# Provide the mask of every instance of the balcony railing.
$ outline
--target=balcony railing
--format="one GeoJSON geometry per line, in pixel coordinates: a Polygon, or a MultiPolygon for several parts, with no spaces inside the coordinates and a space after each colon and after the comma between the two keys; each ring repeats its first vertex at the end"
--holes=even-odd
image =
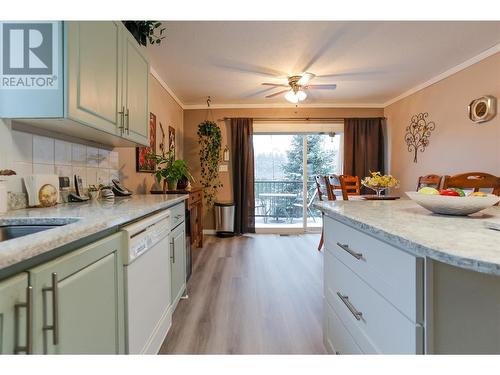
{"type": "MultiPolygon", "coordinates": [[[[291,221],[294,218],[301,218],[303,215],[303,180],[255,180],[256,216],[266,218],[270,217],[279,218],[285,218],[291,221]],[[291,194],[295,194],[295,197],[286,197],[286,199],[260,196],[263,194],[282,194],[280,193],[291,194]]],[[[315,187],[315,182],[311,180],[307,182],[307,188],[308,192],[307,203],[309,203],[314,193],[315,187]]],[[[310,216],[320,216],[319,212],[311,207],[307,210],[310,216]]]]}

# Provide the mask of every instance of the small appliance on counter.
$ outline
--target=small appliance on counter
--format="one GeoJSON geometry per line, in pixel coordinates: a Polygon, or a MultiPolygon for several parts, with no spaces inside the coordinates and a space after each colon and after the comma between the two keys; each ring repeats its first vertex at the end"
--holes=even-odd
{"type": "Polygon", "coordinates": [[[89,200],[90,198],[83,193],[83,183],[81,177],[77,175],[74,175],[74,177],[75,193],[70,193],[68,197],[68,201],[71,202],[84,202],[89,200]]]}
{"type": "Polygon", "coordinates": [[[47,174],[37,174],[35,175],[29,175],[24,177],[24,182],[28,195],[28,205],[31,207],[50,207],[56,205],[59,199],[59,180],[57,175],[47,174]]]}
{"type": "Polygon", "coordinates": [[[128,196],[132,195],[132,192],[123,186],[118,179],[112,179],[113,187],[112,185],[112,190],[115,196],[128,196]]]}

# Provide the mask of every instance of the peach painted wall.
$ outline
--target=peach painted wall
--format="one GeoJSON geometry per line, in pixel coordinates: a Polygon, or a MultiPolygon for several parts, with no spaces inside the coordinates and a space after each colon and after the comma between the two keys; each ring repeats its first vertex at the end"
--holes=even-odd
{"type": "MultiPolygon", "coordinates": [[[[207,119],[216,121],[225,117],[339,117],[343,118],[348,117],[379,117],[383,116],[383,108],[266,108],[258,109],[213,109],[210,115],[206,109],[196,110],[184,110],[184,156],[198,182],[200,178],[199,147],[196,133],[198,124],[207,119]]],[[[228,172],[220,172],[220,177],[224,187],[219,190],[217,199],[221,201],[232,200],[231,162],[228,163],[228,172]]],[[[214,229],[214,223],[213,210],[206,210],[205,213],[204,225],[205,229],[214,229]]],[[[221,128],[223,136],[223,146],[230,143],[230,135],[229,130],[224,121],[217,122],[221,128]]],[[[231,155],[230,160],[232,160],[232,150],[229,151],[231,155]]]]}
{"type": "Polygon", "coordinates": [[[468,119],[467,107],[471,100],[484,95],[493,95],[500,99],[500,53],[497,53],[449,77],[386,107],[384,111],[387,121],[390,150],[390,172],[401,181],[400,193],[410,190],[414,190],[418,176],[433,173],[441,175],[472,171],[481,171],[500,175],[500,116],[498,115],[491,121],[477,125],[468,119]],[[428,112],[430,120],[435,121],[436,127],[430,138],[430,143],[423,153],[418,153],[418,163],[413,163],[413,153],[408,152],[404,140],[405,128],[409,123],[411,116],[421,112],[428,112]]]}
{"type": "MultiPolygon", "coordinates": [[[[177,158],[183,158],[183,110],[177,103],[152,75],[149,76],[149,110],[156,115],[157,128],[156,131],[156,145],[157,153],[159,153],[159,145],[161,141],[161,131],[159,125],[161,121],[166,135],[166,142],[168,142],[168,127],[171,126],[176,129],[176,154],[177,158]]],[[[119,152],[120,172],[120,177],[124,185],[136,193],[143,194],[148,193],[155,184],[154,177],[148,173],[136,173],[136,152],[134,147],[129,147],[125,148],[119,147],[114,149],[119,152]]]]}

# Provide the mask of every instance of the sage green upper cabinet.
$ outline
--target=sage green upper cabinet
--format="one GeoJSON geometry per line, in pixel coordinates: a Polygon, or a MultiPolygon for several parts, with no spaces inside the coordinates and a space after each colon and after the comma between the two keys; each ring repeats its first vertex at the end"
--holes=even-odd
{"type": "Polygon", "coordinates": [[[140,46],[130,33],[126,32],[124,35],[124,41],[123,45],[124,51],[123,98],[123,105],[125,109],[125,126],[124,137],[138,143],[149,144],[149,126],[143,126],[149,124],[148,94],[149,64],[147,59],[143,53],[143,47],[140,46]]]}
{"type": "Polygon", "coordinates": [[[121,234],[115,234],[30,270],[30,279],[34,295],[34,319],[33,340],[35,353],[42,354],[115,354],[124,353],[124,307],[123,284],[123,264],[121,258],[121,249],[122,243],[121,234]]]}
{"type": "Polygon", "coordinates": [[[97,142],[102,144],[118,146],[149,145],[149,126],[148,85],[150,66],[145,50],[133,37],[120,21],[70,21],[54,23],[54,29],[60,37],[55,55],[59,74],[55,74],[57,85],[52,89],[42,89],[34,88],[19,90],[0,89],[0,118],[10,118],[20,123],[97,142]]]}
{"type": "Polygon", "coordinates": [[[122,75],[121,42],[120,24],[116,22],[100,22],[88,21],[86,22],[67,22],[67,48],[68,94],[67,114],[69,118],[86,123],[90,126],[100,129],[112,134],[117,133],[120,126],[121,115],[120,115],[122,75]]]}
{"type": "Polygon", "coordinates": [[[31,290],[28,289],[28,278],[26,272],[3,281],[0,281],[0,354],[9,354],[28,353],[28,343],[31,339],[27,336],[28,328],[28,323],[29,312],[32,306],[29,302],[31,290]]]}

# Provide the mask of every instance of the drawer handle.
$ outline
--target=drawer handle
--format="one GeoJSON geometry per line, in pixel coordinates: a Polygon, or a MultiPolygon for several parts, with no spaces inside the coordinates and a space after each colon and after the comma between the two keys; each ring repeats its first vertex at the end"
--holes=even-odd
{"type": "Polygon", "coordinates": [[[59,306],[58,279],[58,275],[54,272],[52,275],[52,283],[51,287],[46,287],[41,290],[44,292],[52,292],[52,300],[53,320],[52,325],[44,325],[42,329],[45,331],[51,330],[53,334],[53,344],[58,346],[59,342],[59,306]]]}
{"type": "Polygon", "coordinates": [[[362,253],[358,253],[350,249],[348,244],[342,244],[338,242],[337,241],[337,246],[338,246],[354,257],[358,260],[362,258],[363,254],[362,253]]]}
{"type": "Polygon", "coordinates": [[[349,300],[348,296],[347,295],[343,295],[339,292],[337,292],[338,297],[339,297],[349,310],[354,316],[358,321],[362,319],[361,318],[363,314],[356,309],[349,300]]]}

